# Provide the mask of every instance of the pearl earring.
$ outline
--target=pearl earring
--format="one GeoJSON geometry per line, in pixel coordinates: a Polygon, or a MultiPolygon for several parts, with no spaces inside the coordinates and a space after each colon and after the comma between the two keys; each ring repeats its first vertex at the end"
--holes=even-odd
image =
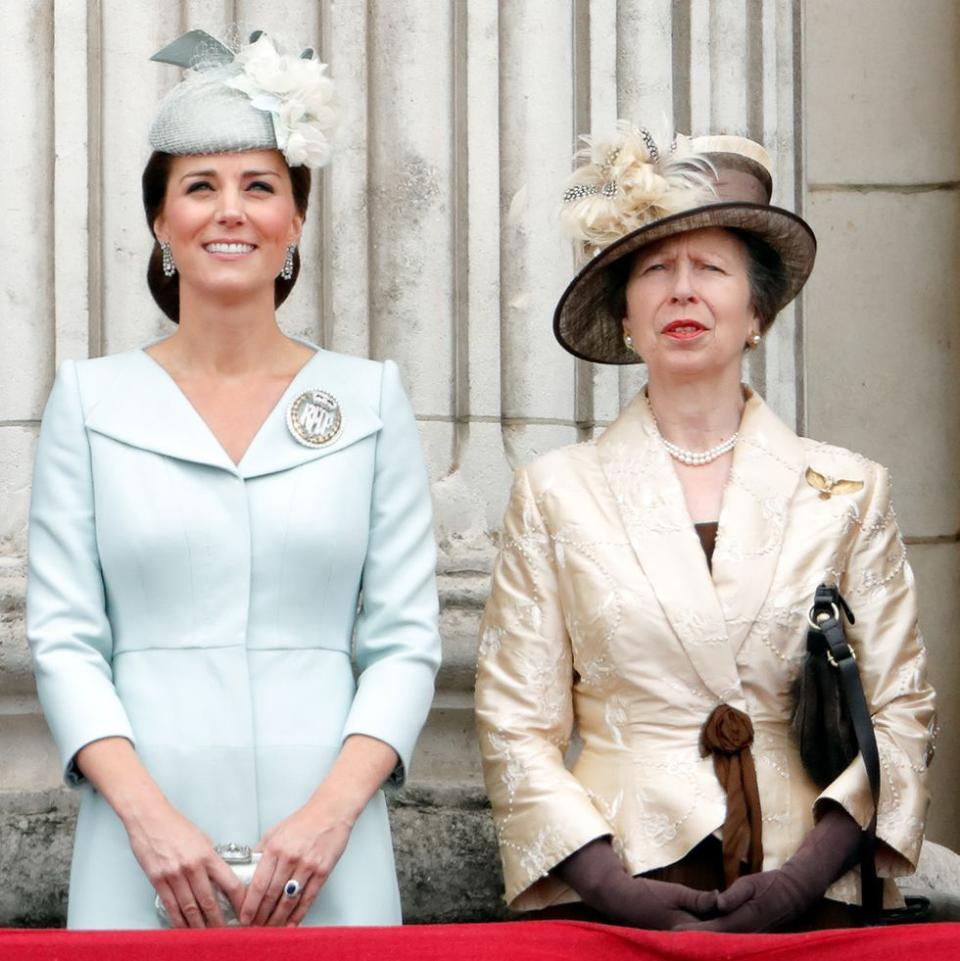
{"type": "Polygon", "coordinates": [[[625,346],[629,351],[633,352],[634,348],[632,338],[628,332],[624,332],[623,337],[623,342],[625,346]]]}
{"type": "Polygon", "coordinates": [[[755,331],[751,333],[748,339],[747,347],[750,349],[756,348],[760,344],[761,338],[760,333],[755,331]]]}

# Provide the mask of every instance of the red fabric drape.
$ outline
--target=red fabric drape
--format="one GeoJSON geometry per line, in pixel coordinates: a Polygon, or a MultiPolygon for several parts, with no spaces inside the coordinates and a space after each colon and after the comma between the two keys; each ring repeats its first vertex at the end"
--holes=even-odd
{"type": "Polygon", "coordinates": [[[836,930],[790,935],[733,935],[649,932],[581,922],[514,922],[506,923],[412,926],[389,928],[266,929],[144,932],[88,932],[0,930],[0,960],[5,961],[134,961],[250,961],[257,958],[272,961],[510,961],[710,961],[745,959],[768,961],[899,961],[914,957],[929,961],[960,960],[960,924],[929,924],[855,930],[836,930]]]}

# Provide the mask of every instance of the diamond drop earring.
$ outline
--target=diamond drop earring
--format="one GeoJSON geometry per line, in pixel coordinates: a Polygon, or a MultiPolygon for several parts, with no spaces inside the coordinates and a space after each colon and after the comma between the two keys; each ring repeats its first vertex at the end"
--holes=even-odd
{"type": "Polygon", "coordinates": [[[296,245],[288,245],[285,260],[279,276],[285,280],[292,280],[294,271],[294,254],[296,250],[296,245]]]}
{"type": "Polygon", "coordinates": [[[165,277],[169,278],[173,277],[176,272],[176,266],[174,261],[170,244],[165,241],[160,241],[160,245],[162,257],[162,270],[165,277]]]}

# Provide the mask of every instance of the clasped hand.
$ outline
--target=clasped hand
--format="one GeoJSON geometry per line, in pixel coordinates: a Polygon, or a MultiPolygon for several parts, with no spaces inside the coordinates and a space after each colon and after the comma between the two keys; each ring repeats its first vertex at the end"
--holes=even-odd
{"type": "Polygon", "coordinates": [[[742,876],[716,897],[716,917],[679,925],[676,929],[733,933],[746,933],[768,931],[800,916],[822,895],[822,891],[811,890],[787,869],[780,869],[742,876]]]}
{"type": "Polygon", "coordinates": [[[257,848],[262,854],[237,916],[242,925],[295,926],[300,924],[341,856],[349,839],[352,825],[347,819],[334,816],[320,805],[309,803],[280,822],[266,833],[257,848]],[[284,891],[288,881],[296,881],[297,893],[291,897],[284,891]]]}
{"type": "Polygon", "coordinates": [[[140,818],[130,833],[132,850],[159,896],[173,927],[223,927],[225,922],[216,889],[223,892],[243,925],[296,926],[302,921],[343,852],[350,835],[351,824],[324,811],[321,806],[307,804],[267,831],[257,848],[262,855],[248,889],[217,854],[210,839],[178,811],[167,805],[140,818]],[[296,897],[283,896],[284,885],[293,878],[300,886],[296,897]]]}
{"type": "Polygon", "coordinates": [[[778,870],[772,870],[740,877],[716,898],[719,917],[697,923],[681,925],[682,929],[733,933],[767,931],[800,917],[821,899],[832,882],[850,868],[857,859],[861,841],[861,832],[858,823],[838,805],[826,802],[822,807],[820,820],[807,834],[797,852],[778,870]]]}
{"type": "Polygon", "coordinates": [[[609,899],[601,896],[598,907],[614,921],[635,926],[665,930],[690,930],[741,933],[769,930],[803,914],[822,892],[811,890],[788,870],[780,869],[741,877],[723,892],[697,890],[681,885],[625,875],[626,881],[618,883],[619,890],[609,899]]]}
{"type": "Polygon", "coordinates": [[[237,913],[243,901],[245,890],[243,884],[216,852],[210,839],[184,816],[164,802],[141,810],[128,827],[132,851],[160,898],[172,926],[180,928],[223,927],[225,922],[216,891],[221,890],[237,913]]]}
{"type": "Polygon", "coordinates": [[[601,838],[588,843],[554,868],[553,873],[580,894],[584,902],[616,923],[651,929],[693,930],[723,932],[752,932],[768,930],[802,915],[823,895],[830,882],[850,866],[859,847],[860,828],[841,808],[828,809],[818,824],[808,834],[798,852],[780,869],[740,877],[723,892],[695,890],[683,885],[630,876],[615,853],[608,838],[601,838]]]}
{"type": "Polygon", "coordinates": [[[722,892],[696,890],[683,885],[630,876],[625,872],[605,878],[600,888],[589,892],[584,900],[617,923],[659,930],[689,930],[738,933],[767,931],[802,915],[824,892],[816,878],[808,877],[788,864],[781,869],[743,876],[722,892]]]}
{"type": "Polygon", "coordinates": [[[588,843],[554,868],[553,873],[577,892],[586,904],[616,923],[649,929],[666,930],[692,924],[716,916],[717,891],[698,891],[683,885],[653,880],[628,874],[608,838],[600,838],[588,843]]]}

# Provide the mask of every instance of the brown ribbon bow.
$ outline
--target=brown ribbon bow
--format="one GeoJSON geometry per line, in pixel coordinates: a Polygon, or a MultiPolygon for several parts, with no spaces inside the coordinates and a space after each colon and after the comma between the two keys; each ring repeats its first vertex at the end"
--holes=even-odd
{"type": "Polygon", "coordinates": [[[722,850],[725,885],[728,886],[742,874],[761,871],[763,861],[761,811],[756,772],[750,748],[754,735],[752,722],[745,713],[726,704],[720,704],[713,711],[703,726],[700,744],[702,756],[712,754],[715,773],[727,796],[727,812],[723,827],[722,850]]]}

